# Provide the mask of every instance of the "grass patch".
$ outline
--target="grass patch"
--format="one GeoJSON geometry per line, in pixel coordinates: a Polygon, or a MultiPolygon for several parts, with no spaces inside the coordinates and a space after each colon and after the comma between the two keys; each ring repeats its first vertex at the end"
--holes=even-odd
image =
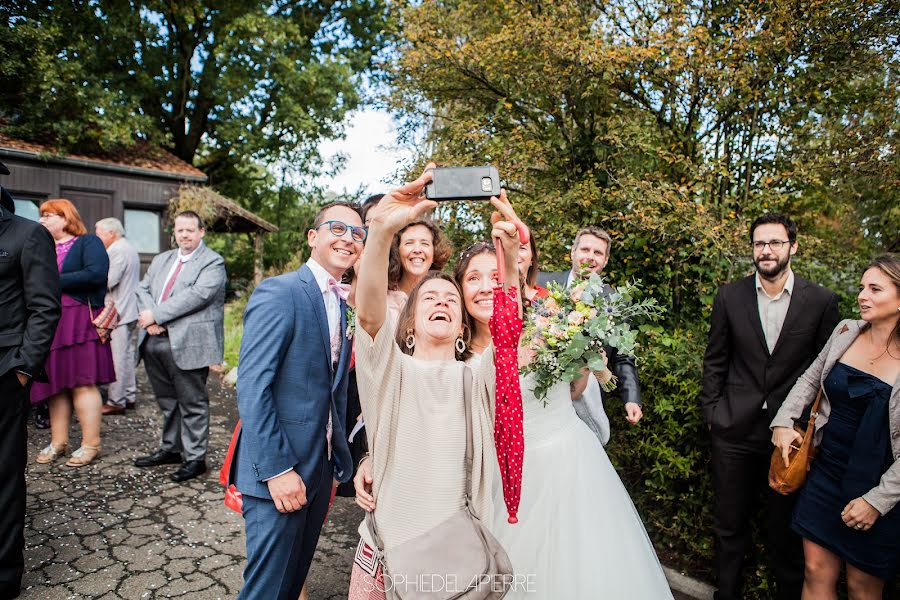
{"type": "Polygon", "coordinates": [[[225,304],[224,319],[224,359],[227,366],[226,371],[229,369],[238,365],[241,340],[243,329],[243,323],[242,319],[244,311],[247,305],[250,295],[249,292],[240,298],[225,304]]]}

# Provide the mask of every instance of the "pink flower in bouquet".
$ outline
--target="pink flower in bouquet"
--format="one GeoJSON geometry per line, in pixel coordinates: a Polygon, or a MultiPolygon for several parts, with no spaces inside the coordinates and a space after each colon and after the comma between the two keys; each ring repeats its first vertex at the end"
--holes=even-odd
{"type": "Polygon", "coordinates": [[[581,282],[571,289],[570,295],[571,299],[577,302],[580,298],[587,286],[587,282],[581,282]]]}
{"type": "Polygon", "coordinates": [[[547,297],[543,302],[543,306],[546,310],[552,314],[559,312],[560,308],[558,303],[551,297],[547,297]]]}
{"type": "Polygon", "coordinates": [[[580,311],[574,310],[569,313],[568,317],[568,321],[569,325],[577,326],[583,324],[585,317],[580,311]]]}
{"type": "Polygon", "coordinates": [[[597,309],[595,308],[591,308],[588,313],[588,319],[593,319],[597,317],[598,313],[597,309]]]}
{"type": "Polygon", "coordinates": [[[549,333],[552,336],[556,338],[562,338],[566,332],[566,328],[562,327],[559,324],[555,323],[550,326],[549,333]]]}
{"type": "Polygon", "coordinates": [[[537,316],[534,320],[536,327],[542,330],[544,330],[548,328],[550,324],[550,318],[542,316],[537,316]]]}

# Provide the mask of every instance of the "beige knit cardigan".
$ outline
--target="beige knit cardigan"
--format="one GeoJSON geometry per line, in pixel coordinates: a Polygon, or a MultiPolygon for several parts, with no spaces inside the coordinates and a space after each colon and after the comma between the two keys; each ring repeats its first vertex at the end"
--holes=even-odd
{"type": "MultiPolygon", "coordinates": [[[[402,353],[392,334],[396,329],[395,317],[390,313],[374,339],[356,322],[356,369],[360,400],[373,464],[373,492],[376,499],[375,519],[378,532],[386,548],[392,548],[434,528],[464,506],[465,486],[464,458],[466,438],[463,379],[466,373],[474,377],[472,389],[472,411],[474,448],[472,482],[473,488],[472,509],[483,522],[490,523],[492,519],[492,479],[497,471],[493,435],[495,375],[492,347],[474,371],[459,361],[424,361],[402,353]]],[[[364,521],[359,527],[360,534],[370,545],[374,546],[364,521]]]]}

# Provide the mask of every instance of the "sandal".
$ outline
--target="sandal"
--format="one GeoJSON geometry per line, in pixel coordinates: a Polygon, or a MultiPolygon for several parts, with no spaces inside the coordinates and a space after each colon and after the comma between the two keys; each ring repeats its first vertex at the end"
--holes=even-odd
{"type": "Polygon", "coordinates": [[[66,466],[73,467],[81,467],[90,464],[93,460],[99,456],[101,448],[97,447],[82,445],[79,449],[74,452],[66,463],[66,466]]]}
{"type": "Polygon", "coordinates": [[[58,458],[65,453],[67,446],[65,443],[59,446],[56,446],[51,443],[41,450],[41,451],[36,458],[36,462],[40,464],[47,464],[53,462],[58,458]]]}

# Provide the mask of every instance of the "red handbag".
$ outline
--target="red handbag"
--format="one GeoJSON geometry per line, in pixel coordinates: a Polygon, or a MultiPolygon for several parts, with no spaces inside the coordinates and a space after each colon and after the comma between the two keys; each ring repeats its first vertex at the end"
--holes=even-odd
{"type": "Polygon", "coordinates": [[[222,486],[226,488],[224,496],[224,503],[226,507],[242,515],[242,494],[236,489],[235,484],[228,484],[232,462],[242,422],[238,420],[228,447],[224,461],[219,473],[219,480],[222,486]]]}

